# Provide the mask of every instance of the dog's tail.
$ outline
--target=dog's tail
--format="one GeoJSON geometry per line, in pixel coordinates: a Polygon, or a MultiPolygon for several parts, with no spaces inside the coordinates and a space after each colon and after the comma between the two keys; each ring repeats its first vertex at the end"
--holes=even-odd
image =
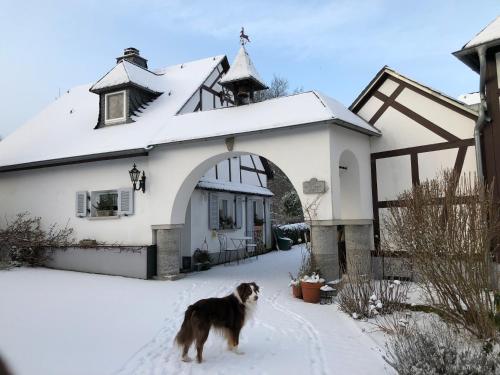
{"type": "Polygon", "coordinates": [[[184,320],[180,329],[175,338],[175,342],[180,346],[182,346],[186,344],[190,344],[194,339],[193,329],[191,320],[195,313],[194,307],[192,305],[186,310],[184,320]]]}

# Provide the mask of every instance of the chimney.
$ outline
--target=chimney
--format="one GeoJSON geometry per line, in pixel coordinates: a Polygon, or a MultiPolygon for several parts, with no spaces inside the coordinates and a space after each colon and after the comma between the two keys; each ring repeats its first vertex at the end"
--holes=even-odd
{"type": "Polygon", "coordinates": [[[146,69],[148,68],[147,63],[147,59],[144,58],[140,56],[139,51],[138,49],[131,47],[124,49],[124,51],[123,56],[117,57],[116,60],[117,64],[121,62],[123,60],[125,60],[132,63],[142,67],[146,69]]]}

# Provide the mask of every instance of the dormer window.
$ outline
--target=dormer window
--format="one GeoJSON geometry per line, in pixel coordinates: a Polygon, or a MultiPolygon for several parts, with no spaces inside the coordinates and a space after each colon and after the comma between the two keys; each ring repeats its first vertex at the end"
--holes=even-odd
{"type": "Polygon", "coordinates": [[[124,51],[124,55],[117,58],[117,65],[91,87],[88,91],[99,95],[99,114],[97,123],[94,129],[98,129],[106,126],[131,123],[147,108],[147,106],[163,93],[165,81],[161,78],[163,74],[157,74],[152,72],[147,69],[147,60],[140,56],[138,50],[134,48],[128,48],[124,51]]]}
{"type": "Polygon", "coordinates": [[[124,90],[122,91],[105,94],[105,124],[115,124],[127,121],[126,110],[126,106],[127,102],[126,97],[126,91],[124,90]]]}

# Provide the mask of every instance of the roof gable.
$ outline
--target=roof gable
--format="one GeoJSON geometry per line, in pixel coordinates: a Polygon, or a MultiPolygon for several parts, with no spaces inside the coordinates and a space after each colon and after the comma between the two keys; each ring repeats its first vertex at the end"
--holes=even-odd
{"type": "Polygon", "coordinates": [[[430,87],[422,84],[403,75],[392,69],[387,66],[384,66],[363,90],[348,108],[356,114],[378,88],[383,84],[385,80],[389,77],[396,82],[401,82],[417,91],[423,95],[433,99],[446,106],[452,108],[467,117],[472,118],[477,118],[477,113],[462,102],[456,99],[430,87]]]}
{"type": "Polygon", "coordinates": [[[161,84],[160,75],[152,72],[146,69],[125,60],[122,60],[102,78],[93,85],[90,89],[91,92],[97,93],[125,85],[134,85],[154,93],[161,93],[163,88],[161,84]]]}

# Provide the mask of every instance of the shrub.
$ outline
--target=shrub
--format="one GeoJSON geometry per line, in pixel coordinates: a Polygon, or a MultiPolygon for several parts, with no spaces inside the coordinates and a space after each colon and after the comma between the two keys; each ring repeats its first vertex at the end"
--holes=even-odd
{"type": "Polygon", "coordinates": [[[384,359],[401,375],[429,375],[438,374],[461,375],[491,375],[500,373],[500,354],[498,346],[487,342],[474,341],[460,333],[452,330],[447,326],[433,321],[429,326],[422,328],[414,327],[393,336],[388,342],[387,355],[384,359]]]}
{"type": "Polygon", "coordinates": [[[439,178],[424,182],[399,196],[401,204],[389,208],[389,213],[384,221],[385,233],[383,244],[388,250],[405,251],[410,258],[414,269],[418,272],[427,302],[449,321],[468,330],[479,338],[489,338],[497,335],[493,318],[495,313],[493,295],[490,289],[492,278],[491,268],[493,244],[497,244],[500,231],[500,223],[497,208],[493,200],[492,191],[474,178],[463,178],[459,181],[455,173],[443,172],[439,178]]]}
{"type": "Polygon", "coordinates": [[[355,318],[369,318],[379,314],[386,314],[404,310],[406,307],[406,303],[410,284],[406,282],[402,282],[398,280],[372,280],[369,275],[361,272],[363,265],[354,260],[350,262],[348,269],[350,270],[346,280],[343,284],[338,296],[339,309],[355,318]]]}
{"type": "Polygon", "coordinates": [[[71,245],[73,229],[66,226],[62,228],[58,228],[56,224],[50,225],[47,230],[43,230],[40,217],[31,217],[29,213],[26,212],[18,214],[12,222],[7,221],[6,229],[0,230],[0,242],[4,250],[8,251],[8,257],[11,264],[18,266],[26,265],[29,266],[41,266],[50,258],[49,249],[57,247],[63,247],[71,245]]]}
{"type": "Polygon", "coordinates": [[[211,261],[209,253],[207,250],[196,249],[193,255],[193,259],[195,263],[210,263],[211,261]]]}
{"type": "Polygon", "coordinates": [[[277,227],[281,235],[281,236],[289,238],[292,240],[294,245],[305,242],[306,235],[309,238],[309,228],[308,224],[304,223],[296,223],[294,224],[289,224],[281,225],[277,227]]]}

